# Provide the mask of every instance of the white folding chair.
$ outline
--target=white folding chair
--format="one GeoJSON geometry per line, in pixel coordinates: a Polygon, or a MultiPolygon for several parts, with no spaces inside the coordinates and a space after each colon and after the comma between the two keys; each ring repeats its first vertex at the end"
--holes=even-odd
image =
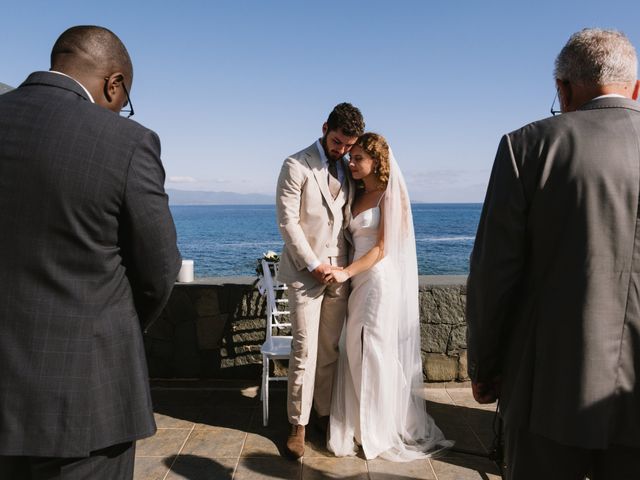
{"type": "Polygon", "coordinates": [[[267,427],[269,416],[269,381],[287,381],[287,376],[270,376],[269,361],[277,359],[289,359],[291,347],[292,336],[282,334],[283,330],[290,329],[289,312],[286,308],[288,303],[287,298],[278,298],[277,292],[281,292],[287,289],[286,285],[275,280],[279,263],[262,260],[263,277],[262,281],[267,301],[266,310],[266,332],[265,341],[261,347],[263,362],[261,397],[263,404],[263,425],[267,427]]]}

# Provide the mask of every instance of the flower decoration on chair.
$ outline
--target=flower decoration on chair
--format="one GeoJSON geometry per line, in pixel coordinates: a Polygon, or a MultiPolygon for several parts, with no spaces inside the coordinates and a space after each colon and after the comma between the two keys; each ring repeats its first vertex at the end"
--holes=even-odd
{"type": "MultiPolygon", "coordinates": [[[[270,250],[263,253],[262,257],[258,258],[256,262],[256,273],[258,277],[262,277],[263,275],[262,260],[275,263],[279,262],[280,256],[275,252],[270,250]]],[[[272,274],[274,273],[272,270],[272,274]]]]}

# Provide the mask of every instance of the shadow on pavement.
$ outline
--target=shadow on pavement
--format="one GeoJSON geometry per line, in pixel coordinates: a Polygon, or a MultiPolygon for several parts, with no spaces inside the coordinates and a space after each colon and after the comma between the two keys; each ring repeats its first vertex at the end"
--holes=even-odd
{"type": "MultiPolygon", "coordinates": [[[[166,389],[153,391],[154,411],[164,416],[213,427],[223,427],[237,430],[263,437],[270,450],[255,456],[241,456],[238,468],[277,478],[291,478],[292,469],[300,468],[298,463],[283,458],[283,447],[289,427],[286,412],[286,393],[282,390],[273,389],[271,393],[270,420],[268,428],[262,426],[262,408],[259,395],[252,397],[235,390],[166,389]]],[[[457,449],[485,454],[491,449],[494,438],[493,424],[494,412],[485,409],[428,401],[426,407],[448,439],[455,440],[457,449]]],[[[222,464],[215,460],[195,455],[180,455],[170,469],[176,473],[190,480],[205,478],[230,479],[235,475],[233,466],[222,464]]],[[[458,471],[455,467],[475,471],[482,479],[497,478],[500,473],[495,463],[485,458],[449,451],[445,455],[430,460],[438,476],[440,472],[458,471]]],[[[316,457],[334,458],[325,448],[323,436],[309,426],[307,437],[307,448],[313,450],[316,457]]],[[[313,473],[314,467],[304,464],[304,478],[321,478],[325,475],[320,471],[313,473]]],[[[411,477],[385,473],[384,479],[403,480],[411,477]]],[[[339,477],[346,479],[364,477],[356,476],[339,477]]],[[[169,467],[173,460],[166,459],[169,467]]]]}

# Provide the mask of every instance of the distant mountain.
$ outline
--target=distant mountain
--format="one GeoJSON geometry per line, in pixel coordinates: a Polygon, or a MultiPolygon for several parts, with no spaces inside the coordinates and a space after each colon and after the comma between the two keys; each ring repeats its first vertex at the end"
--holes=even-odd
{"type": "Polygon", "coordinates": [[[275,204],[275,197],[263,194],[243,194],[231,192],[192,191],[191,191],[167,189],[170,205],[238,205],[275,204]]]}
{"type": "Polygon", "coordinates": [[[11,87],[1,82],[0,83],[0,94],[2,94],[7,92],[14,89],[11,87]]]}

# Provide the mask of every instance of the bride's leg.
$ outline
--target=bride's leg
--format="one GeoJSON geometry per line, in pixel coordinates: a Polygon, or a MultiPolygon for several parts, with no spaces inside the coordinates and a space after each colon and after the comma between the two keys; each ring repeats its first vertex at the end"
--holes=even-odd
{"type": "Polygon", "coordinates": [[[346,373],[350,378],[351,382],[353,399],[349,404],[349,414],[353,427],[355,439],[358,444],[362,444],[361,425],[361,413],[363,354],[363,343],[364,325],[363,306],[361,301],[361,297],[366,291],[360,286],[356,286],[351,293],[349,301],[348,311],[345,335],[345,351],[347,359],[348,369],[346,373]]]}
{"type": "Polygon", "coordinates": [[[363,316],[356,310],[349,313],[346,325],[345,348],[349,366],[349,370],[353,383],[357,400],[359,401],[361,388],[363,341],[363,316]]]}

